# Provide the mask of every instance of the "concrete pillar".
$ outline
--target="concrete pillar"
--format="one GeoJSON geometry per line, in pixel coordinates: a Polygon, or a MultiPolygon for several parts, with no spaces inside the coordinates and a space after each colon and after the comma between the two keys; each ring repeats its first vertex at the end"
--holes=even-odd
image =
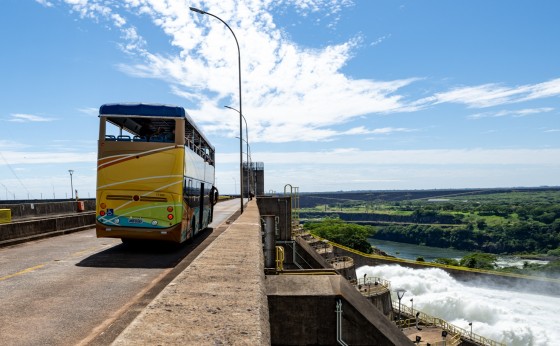
{"type": "Polygon", "coordinates": [[[275,266],[275,215],[263,215],[262,217],[264,225],[264,248],[265,268],[274,268],[275,266]]]}

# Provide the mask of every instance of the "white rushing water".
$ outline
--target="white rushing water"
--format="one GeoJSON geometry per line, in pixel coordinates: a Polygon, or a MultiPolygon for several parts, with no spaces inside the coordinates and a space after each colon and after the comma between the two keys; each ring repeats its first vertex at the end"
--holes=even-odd
{"type": "Polygon", "coordinates": [[[410,298],[413,298],[414,308],[432,316],[441,318],[470,332],[469,322],[472,322],[472,333],[514,346],[545,345],[555,345],[560,343],[560,297],[533,294],[518,291],[513,288],[506,290],[497,288],[485,287],[479,283],[471,285],[456,280],[444,271],[436,268],[426,269],[415,269],[407,268],[396,265],[372,266],[361,267],[356,270],[358,279],[365,275],[382,278],[391,281],[391,289],[402,288],[407,291],[402,299],[400,304],[411,306],[410,298]]]}

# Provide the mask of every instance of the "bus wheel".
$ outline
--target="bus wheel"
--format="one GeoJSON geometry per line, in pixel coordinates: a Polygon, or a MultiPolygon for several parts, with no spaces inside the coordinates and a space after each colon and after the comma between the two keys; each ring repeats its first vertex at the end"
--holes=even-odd
{"type": "Polygon", "coordinates": [[[217,188],[213,186],[211,190],[210,196],[211,202],[212,205],[218,204],[217,203],[219,199],[219,193],[217,188]]]}

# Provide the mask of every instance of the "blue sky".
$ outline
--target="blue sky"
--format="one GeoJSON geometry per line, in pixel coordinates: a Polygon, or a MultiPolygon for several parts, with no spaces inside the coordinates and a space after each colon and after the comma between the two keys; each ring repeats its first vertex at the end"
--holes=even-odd
{"type": "Polygon", "coordinates": [[[479,188],[494,187],[560,185],[560,26],[558,1],[417,1],[283,0],[269,1],[97,0],[3,0],[0,15],[0,96],[0,199],[65,197],[70,195],[69,169],[74,170],[73,184],[83,198],[95,196],[97,112],[101,104],[116,102],[151,102],[184,106],[217,148],[217,185],[222,193],[239,192],[239,119],[236,112],[223,107],[227,105],[239,109],[237,51],[232,35],[219,20],[187,10],[191,6],[211,12],[229,23],[238,38],[241,52],[243,112],[247,120],[252,160],[265,162],[265,191],[283,191],[285,183],[300,187],[301,192],[378,189],[479,188]]]}

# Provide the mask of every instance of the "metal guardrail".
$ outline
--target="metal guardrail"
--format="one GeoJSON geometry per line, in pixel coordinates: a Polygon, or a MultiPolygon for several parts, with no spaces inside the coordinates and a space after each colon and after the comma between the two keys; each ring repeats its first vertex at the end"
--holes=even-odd
{"type": "Polygon", "coordinates": [[[353,284],[358,285],[366,286],[370,285],[377,286],[382,286],[388,290],[392,289],[391,288],[391,284],[390,281],[378,277],[366,276],[363,278],[359,278],[354,282],[352,282],[353,284]]]}
{"type": "MultiPolygon", "coordinates": [[[[505,344],[470,332],[462,328],[456,326],[440,318],[434,317],[417,310],[413,310],[409,307],[401,304],[400,309],[401,313],[411,316],[415,316],[415,312],[418,316],[418,319],[421,324],[428,326],[433,326],[441,328],[451,334],[460,336],[460,339],[464,339],[472,341],[480,345],[487,346],[505,346],[505,344]]],[[[405,321],[416,321],[413,319],[406,320],[397,321],[398,326],[402,327],[405,321]]],[[[392,302],[393,308],[398,310],[399,306],[398,302],[392,302]]],[[[454,339],[450,339],[447,345],[454,345],[450,342],[454,339]]]]}

